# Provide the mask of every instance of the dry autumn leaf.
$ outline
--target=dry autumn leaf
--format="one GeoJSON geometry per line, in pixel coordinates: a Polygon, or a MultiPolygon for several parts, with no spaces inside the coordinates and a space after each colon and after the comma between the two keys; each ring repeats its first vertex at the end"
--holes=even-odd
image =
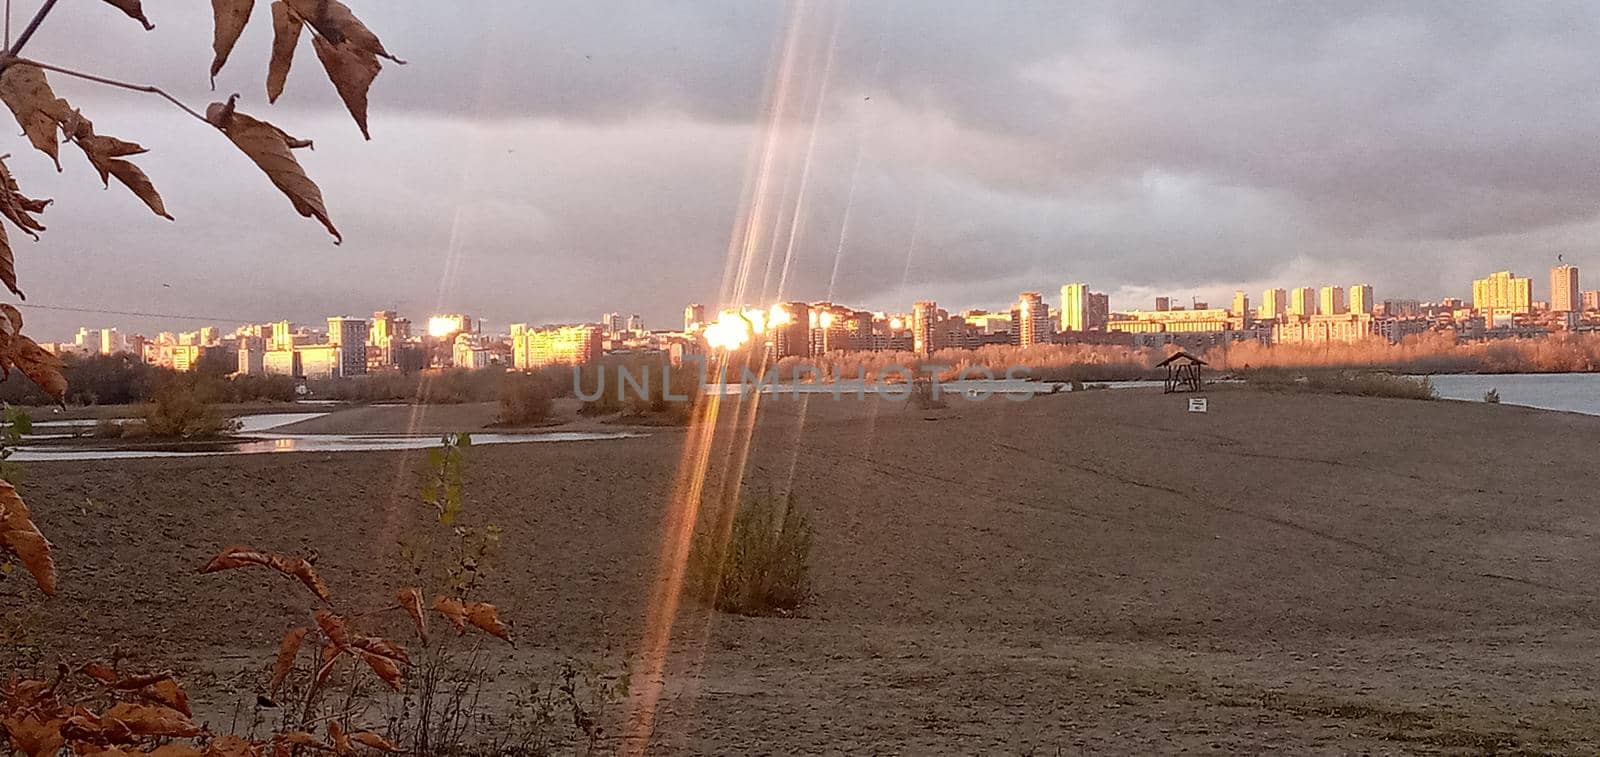
{"type": "Polygon", "coordinates": [[[40,590],[47,595],[55,595],[57,578],[49,541],[43,536],[31,520],[30,512],[13,485],[0,479],[0,549],[14,553],[33,577],[40,590]]]}
{"type": "Polygon", "coordinates": [[[292,752],[294,747],[299,747],[322,751],[330,751],[331,747],[308,732],[300,731],[290,731],[275,734],[271,740],[276,750],[281,750],[287,752],[292,752]]]}
{"type": "Polygon", "coordinates": [[[269,567],[289,577],[297,579],[310,591],[324,601],[330,601],[329,589],[307,560],[274,553],[259,551],[246,546],[231,546],[221,552],[202,568],[201,574],[255,565],[269,567]]]}
{"type": "Polygon", "coordinates": [[[511,641],[507,627],[498,618],[497,608],[492,604],[477,602],[466,606],[467,619],[472,625],[489,634],[508,642],[511,641]]]}
{"type": "Polygon", "coordinates": [[[291,669],[303,641],[310,629],[305,627],[299,627],[286,632],[280,644],[268,689],[270,695],[275,696],[291,669]]]}
{"type": "Polygon", "coordinates": [[[373,32],[357,19],[347,6],[337,0],[287,0],[293,10],[320,35],[333,43],[348,43],[355,49],[402,64],[406,62],[389,53],[373,32]]]}
{"type": "Polygon", "coordinates": [[[15,750],[29,757],[55,757],[65,745],[65,738],[62,732],[65,720],[53,715],[30,710],[25,712],[12,714],[0,719],[0,725],[9,737],[10,743],[15,750]]]}
{"type": "Polygon", "coordinates": [[[206,112],[206,119],[220,130],[263,171],[278,189],[284,193],[302,216],[319,220],[335,239],[336,244],[342,242],[342,237],[329,217],[319,189],[309,178],[293,155],[291,150],[311,146],[311,141],[296,139],[277,127],[235,110],[236,95],[224,103],[211,103],[206,112]]]}
{"type": "Polygon", "coordinates": [[[327,725],[329,740],[335,753],[341,755],[353,754],[355,750],[345,733],[343,727],[336,721],[330,720],[327,725]]]}
{"type": "Polygon", "coordinates": [[[369,730],[358,730],[349,735],[350,740],[374,750],[391,753],[399,753],[401,749],[380,735],[369,730]]]}
{"type": "Polygon", "coordinates": [[[371,140],[367,122],[368,94],[371,85],[381,70],[381,64],[373,54],[355,47],[349,42],[333,43],[323,36],[313,36],[313,46],[330,79],[366,140],[371,140]]]}
{"type": "Polygon", "coordinates": [[[281,94],[291,67],[295,50],[303,28],[303,22],[289,7],[284,0],[275,0],[271,6],[274,28],[274,36],[268,70],[267,87],[269,103],[273,103],[281,94]]]}
{"type": "Polygon", "coordinates": [[[13,63],[0,72],[0,98],[12,112],[32,145],[51,157],[59,172],[58,140],[56,132],[58,125],[65,122],[72,112],[65,100],[56,97],[42,69],[25,63],[13,63]]]}
{"type": "Polygon", "coordinates": [[[140,145],[115,138],[96,134],[91,121],[75,111],[72,116],[62,128],[70,140],[81,148],[102,179],[103,184],[109,187],[109,177],[114,176],[144,202],[156,214],[169,220],[173,220],[171,215],[165,209],[163,200],[148,177],[139,167],[123,158],[148,151],[140,145]]]}
{"type": "Polygon", "coordinates": [[[68,384],[62,372],[62,363],[59,357],[44,349],[27,336],[18,333],[11,336],[8,352],[0,355],[0,373],[8,373],[11,365],[18,369],[63,407],[68,384]]]}
{"type": "Polygon", "coordinates": [[[465,632],[467,620],[467,610],[460,601],[441,595],[436,597],[433,607],[436,611],[445,616],[458,632],[465,632]]]}
{"type": "Polygon", "coordinates": [[[109,4],[124,12],[129,17],[140,22],[146,31],[153,30],[154,26],[146,17],[143,12],[141,0],[104,0],[109,4]]]}
{"type": "Polygon", "coordinates": [[[214,59],[211,65],[210,74],[214,86],[215,78],[225,64],[248,21],[254,5],[254,0],[212,0],[214,23],[214,59]]]}
{"type": "Polygon", "coordinates": [[[16,181],[9,169],[4,163],[4,156],[0,156],[0,214],[37,241],[39,232],[46,228],[31,216],[40,213],[53,201],[47,199],[40,200],[29,198],[22,194],[16,181]]]}
{"type": "MultiPolygon", "coordinates": [[[[401,686],[402,674],[401,665],[411,665],[408,653],[399,645],[381,638],[364,636],[351,630],[344,619],[326,610],[318,610],[314,616],[320,631],[339,652],[349,653],[368,665],[378,677],[398,691],[401,686]]],[[[330,666],[337,654],[327,657],[330,661],[325,665],[330,666]]]]}
{"type": "Polygon", "coordinates": [[[420,636],[425,645],[428,640],[425,617],[422,602],[422,595],[419,588],[411,588],[402,590],[397,593],[397,599],[400,605],[412,618],[420,636]]]}
{"type": "Polygon", "coordinates": [[[187,738],[200,735],[202,731],[184,714],[168,707],[127,702],[119,702],[102,714],[102,720],[112,720],[125,725],[134,734],[139,736],[187,738]]]}
{"type": "Polygon", "coordinates": [[[167,677],[139,689],[137,694],[141,699],[170,708],[186,716],[193,717],[186,693],[176,679],[171,677],[167,677]]]}

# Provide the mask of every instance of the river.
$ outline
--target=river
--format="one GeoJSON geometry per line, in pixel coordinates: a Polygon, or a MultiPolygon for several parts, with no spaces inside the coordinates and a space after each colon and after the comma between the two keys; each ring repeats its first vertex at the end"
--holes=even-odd
{"type": "Polygon", "coordinates": [[[1600,373],[1566,373],[1562,374],[1473,374],[1437,375],[1428,377],[1443,398],[1470,401],[1483,401],[1485,394],[1492,389],[1498,392],[1501,403],[1600,416],[1600,373]]]}

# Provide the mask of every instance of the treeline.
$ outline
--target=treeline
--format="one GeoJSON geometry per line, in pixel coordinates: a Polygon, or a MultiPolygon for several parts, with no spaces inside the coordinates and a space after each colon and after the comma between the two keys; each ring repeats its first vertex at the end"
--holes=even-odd
{"type": "MultiPolygon", "coordinates": [[[[191,371],[181,372],[144,363],[130,354],[82,356],[68,355],[63,357],[63,374],[68,383],[67,403],[74,405],[136,404],[153,401],[170,387],[181,387],[195,391],[213,402],[292,401],[296,396],[294,380],[281,376],[259,376],[227,377],[233,369],[231,361],[203,360],[191,371]]],[[[0,402],[16,405],[47,405],[53,402],[37,386],[14,370],[0,385],[0,402]]]]}

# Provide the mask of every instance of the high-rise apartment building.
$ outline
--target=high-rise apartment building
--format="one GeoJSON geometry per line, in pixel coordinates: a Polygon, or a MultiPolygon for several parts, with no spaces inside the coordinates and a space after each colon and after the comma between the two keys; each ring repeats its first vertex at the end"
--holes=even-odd
{"type": "Polygon", "coordinates": [[[328,344],[340,348],[336,356],[338,376],[366,375],[368,366],[367,349],[371,329],[367,320],[340,316],[328,318],[328,344]]]}
{"type": "Polygon", "coordinates": [[[1335,286],[1323,286],[1319,292],[1319,298],[1318,315],[1339,315],[1347,313],[1343,287],[1335,286]]]}
{"type": "Polygon", "coordinates": [[[1278,321],[1288,313],[1287,290],[1280,288],[1265,290],[1258,313],[1258,319],[1265,321],[1278,321]]]}
{"type": "Polygon", "coordinates": [[[1171,301],[1170,297],[1155,297],[1154,310],[1158,312],[1164,312],[1171,309],[1171,301]]]}
{"type": "Polygon", "coordinates": [[[1349,290],[1349,303],[1348,312],[1354,314],[1370,314],[1374,312],[1375,307],[1373,286],[1365,284],[1353,284],[1349,290]]]}
{"type": "Polygon", "coordinates": [[[1019,346],[1027,346],[1048,343],[1051,337],[1049,311],[1039,292],[1022,292],[1012,310],[1013,316],[1014,342],[1019,346]]]}
{"type": "Polygon", "coordinates": [[[1582,292],[1582,306],[1585,311],[1595,311],[1600,310],[1600,289],[1582,292]]]}
{"type": "Polygon", "coordinates": [[[642,334],[645,330],[641,315],[637,314],[631,314],[626,321],[626,331],[636,334],[642,334]]]}
{"type": "Polygon", "coordinates": [[[1292,290],[1289,305],[1288,315],[1303,318],[1317,314],[1317,306],[1316,291],[1310,287],[1299,287],[1292,290]]]}
{"type": "Polygon", "coordinates": [[[103,355],[111,355],[123,351],[124,347],[120,333],[116,328],[101,329],[99,333],[100,338],[98,348],[98,352],[103,355]]]}
{"type": "Polygon", "coordinates": [[[1062,331],[1080,332],[1087,331],[1089,327],[1089,291],[1087,285],[1082,283],[1069,283],[1060,288],[1060,311],[1061,327],[1062,331]]]}
{"type": "Polygon", "coordinates": [[[604,338],[601,328],[590,324],[549,328],[536,328],[523,324],[514,324],[511,328],[514,367],[520,370],[526,370],[552,365],[580,365],[595,361],[602,355],[604,338]]]}
{"type": "Polygon", "coordinates": [[[697,330],[706,323],[706,307],[702,304],[696,303],[692,303],[685,308],[684,315],[684,332],[693,332],[697,330]]]}
{"type": "Polygon", "coordinates": [[[1250,308],[1250,301],[1246,292],[1242,290],[1236,290],[1233,297],[1233,302],[1231,314],[1240,319],[1246,320],[1251,317],[1250,308]]]}
{"type": "Polygon", "coordinates": [[[1532,279],[1517,277],[1510,271],[1500,271],[1473,282],[1473,307],[1491,320],[1526,314],[1532,310],[1532,279]]]}
{"type": "Polygon", "coordinates": [[[1579,271],[1574,265],[1560,265],[1551,270],[1551,285],[1552,291],[1550,303],[1551,310],[1555,312],[1578,312],[1582,307],[1582,297],[1579,286],[1579,271]]]}
{"type": "Polygon", "coordinates": [[[1103,331],[1106,327],[1110,316],[1109,297],[1107,293],[1089,292],[1085,329],[1091,331],[1103,331]]]}
{"type": "Polygon", "coordinates": [[[792,356],[805,357],[810,355],[810,323],[811,319],[810,306],[804,302],[785,302],[773,306],[769,323],[769,332],[774,356],[779,359],[792,356]]]}
{"type": "Polygon", "coordinates": [[[937,344],[936,335],[938,307],[936,301],[928,300],[921,300],[914,303],[911,315],[911,326],[913,345],[913,351],[919,354],[926,355],[942,346],[937,344]]]}

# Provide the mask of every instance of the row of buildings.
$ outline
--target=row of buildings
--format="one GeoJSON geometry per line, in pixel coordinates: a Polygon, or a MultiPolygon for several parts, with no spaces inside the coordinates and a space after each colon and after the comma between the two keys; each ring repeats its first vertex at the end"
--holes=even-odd
{"type": "Polygon", "coordinates": [[[393,310],[376,311],[370,318],[331,316],[322,328],[283,322],[244,325],[225,335],[214,325],[183,333],[163,332],[152,339],[108,329],[80,329],[72,342],[44,345],[57,353],[131,354],[147,362],[186,371],[208,360],[240,374],[327,378],[453,366],[472,369],[500,366],[522,370],[592,362],[607,354],[665,353],[674,357],[708,348],[761,347],[777,358],[802,357],[845,351],[907,351],[925,354],[945,348],[973,349],[989,345],[1080,343],[1144,346],[1175,345],[1197,349],[1246,340],[1278,344],[1311,344],[1383,339],[1394,341],[1431,330],[1449,331],[1464,339],[1535,335],[1552,331],[1600,329],[1600,291],[1581,291],[1577,267],[1562,264],[1551,271],[1551,301],[1534,301],[1532,280],[1503,270],[1473,282],[1471,303],[1450,298],[1428,303],[1412,300],[1378,300],[1369,284],[1266,289],[1255,307],[1245,291],[1236,291],[1228,308],[1158,296],[1150,309],[1112,310],[1109,296],[1080,282],[1062,285],[1055,308],[1038,292],[1022,292],[1007,309],[949,312],[931,300],[918,300],[907,313],[876,312],[831,302],[786,301],[764,308],[712,310],[698,303],[686,307],[682,331],[646,330],[641,316],[605,312],[597,323],[546,325],[516,324],[500,335],[484,334],[482,322],[463,314],[433,315],[420,330],[393,310]]]}

